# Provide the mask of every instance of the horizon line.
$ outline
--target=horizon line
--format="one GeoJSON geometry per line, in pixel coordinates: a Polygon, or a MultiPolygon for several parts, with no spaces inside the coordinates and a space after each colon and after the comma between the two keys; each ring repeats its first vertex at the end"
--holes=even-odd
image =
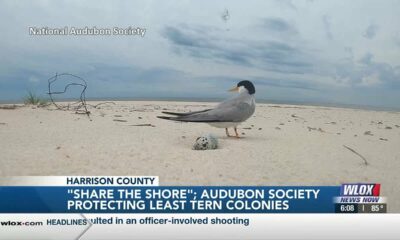
{"type": "MultiPolygon", "coordinates": [[[[332,107],[363,110],[384,111],[396,112],[400,112],[400,107],[374,106],[370,105],[354,104],[343,103],[327,102],[305,101],[294,100],[290,101],[269,99],[260,98],[255,101],[259,103],[270,104],[295,105],[300,106],[332,107]]],[[[158,101],[195,102],[219,102],[226,99],[223,98],[203,97],[97,97],[87,97],[85,101],[158,101]]],[[[0,104],[23,104],[24,100],[20,99],[21,100],[0,100],[0,104]]],[[[76,98],[60,98],[55,102],[63,102],[76,101],[76,98]]]]}

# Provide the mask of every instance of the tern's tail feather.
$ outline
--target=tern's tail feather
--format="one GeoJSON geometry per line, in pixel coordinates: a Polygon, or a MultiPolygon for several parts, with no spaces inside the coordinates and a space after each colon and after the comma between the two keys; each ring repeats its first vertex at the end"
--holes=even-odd
{"type": "Polygon", "coordinates": [[[175,120],[176,117],[161,116],[157,116],[157,118],[168,120],[175,120]]]}
{"type": "Polygon", "coordinates": [[[171,112],[163,111],[162,113],[170,115],[179,116],[185,116],[190,114],[192,113],[181,113],[171,112]]]}
{"type": "Polygon", "coordinates": [[[197,111],[182,113],[173,112],[163,111],[162,113],[170,115],[179,116],[186,116],[191,115],[197,113],[207,112],[208,111],[212,109],[204,109],[206,110],[197,111]]]}
{"type": "Polygon", "coordinates": [[[170,117],[168,116],[157,116],[157,118],[168,120],[183,122],[200,122],[202,121],[198,121],[184,118],[185,116],[170,117]]]}
{"type": "Polygon", "coordinates": [[[192,118],[192,116],[179,116],[175,117],[163,116],[157,116],[157,118],[168,120],[183,122],[201,122],[205,123],[216,122],[221,122],[220,120],[216,119],[209,119],[195,118],[197,117],[192,118]]]}

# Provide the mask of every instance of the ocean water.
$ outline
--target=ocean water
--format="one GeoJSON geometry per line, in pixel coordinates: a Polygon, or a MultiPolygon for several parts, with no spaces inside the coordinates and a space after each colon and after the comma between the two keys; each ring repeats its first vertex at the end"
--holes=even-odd
{"type": "MultiPolygon", "coordinates": [[[[281,101],[270,99],[260,99],[256,98],[256,103],[277,104],[305,106],[331,107],[344,108],[355,109],[377,111],[381,111],[400,112],[400,105],[398,108],[394,107],[375,106],[350,104],[334,103],[325,102],[325,103],[316,102],[286,101],[281,101]]],[[[145,97],[106,97],[104,98],[86,98],[87,101],[166,101],[189,102],[213,102],[217,103],[225,100],[221,98],[196,98],[174,97],[147,98],[145,97]]],[[[0,104],[20,104],[24,102],[21,100],[9,100],[11,101],[4,100],[0,100],[0,104]]],[[[57,101],[77,101],[77,99],[64,98],[66,99],[57,99],[57,101]]]]}

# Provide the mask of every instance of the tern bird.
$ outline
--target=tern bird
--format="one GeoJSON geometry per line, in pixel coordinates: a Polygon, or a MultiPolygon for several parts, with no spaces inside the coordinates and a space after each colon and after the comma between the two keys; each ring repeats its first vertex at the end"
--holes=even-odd
{"type": "Polygon", "coordinates": [[[228,128],[234,127],[235,137],[239,138],[239,135],[237,131],[237,126],[252,116],[255,110],[255,100],[254,96],[255,92],[255,87],[249,80],[239,81],[236,87],[229,90],[233,92],[240,92],[237,96],[226,100],[217,105],[215,108],[198,111],[184,113],[168,112],[161,112],[165,114],[172,115],[174,116],[158,116],[158,118],[169,120],[184,122],[198,122],[205,123],[218,128],[225,128],[226,134],[230,138],[228,128]]]}

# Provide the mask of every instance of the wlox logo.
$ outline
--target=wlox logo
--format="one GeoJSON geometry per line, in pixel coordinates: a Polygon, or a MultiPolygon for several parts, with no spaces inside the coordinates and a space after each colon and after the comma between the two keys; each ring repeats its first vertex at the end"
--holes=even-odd
{"type": "Polygon", "coordinates": [[[15,221],[2,221],[1,223],[0,221],[0,226],[42,226],[43,224],[43,222],[31,222],[15,221]]]}
{"type": "Polygon", "coordinates": [[[380,184],[369,184],[359,183],[357,184],[342,184],[341,189],[341,196],[380,196],[380,184]]]}

